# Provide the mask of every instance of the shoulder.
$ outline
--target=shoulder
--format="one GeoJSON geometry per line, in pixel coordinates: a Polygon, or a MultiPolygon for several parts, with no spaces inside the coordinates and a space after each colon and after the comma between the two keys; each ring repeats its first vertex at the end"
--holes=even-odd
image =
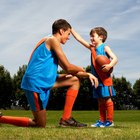
{"type": "Polygon", "coordinates": [[[105,51],[110,50],[110,46],[106,45],[105,44],[104,49],[105,51]]]}
{"type": "Polygon", "coordinates": [[[55,37],[51,36],[46,39],[46,43],[52,43],[57,42],[57,39],[55,37]]]}
{"type": "Polygon", "coordinates": [[[56,46],[58,48],[60,45],[60,43],[56,37],[50,36],[52,37],[48,37],[46,40],[46,46],[49,46],[51,48],[49,49],[54,49],[56,46]]]}

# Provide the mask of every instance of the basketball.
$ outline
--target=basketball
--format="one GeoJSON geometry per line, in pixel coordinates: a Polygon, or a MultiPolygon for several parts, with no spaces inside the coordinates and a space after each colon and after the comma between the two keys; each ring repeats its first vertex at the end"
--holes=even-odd
{"type": "MultiPolygon", "coordinates": [[[[95,63],[96,63],[97,67],[102,70],[103,67],[102,66],[106,64],[109,64],[110,63],[110,59],[105,56],[102,55],[98,55],[95,60],[95,63]]],[[[113,67],[107,73],[111,73],[113,71],[113,67]]],[[[105,73],[106,73],[106,72],[105,73]]]]}

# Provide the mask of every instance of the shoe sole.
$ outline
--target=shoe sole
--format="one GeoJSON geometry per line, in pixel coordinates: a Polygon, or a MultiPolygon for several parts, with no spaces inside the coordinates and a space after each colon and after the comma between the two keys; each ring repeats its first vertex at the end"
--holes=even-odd
{"type": "Polygon", "coordinates": [[[69,127],[71,126],[60,125],[59,126],[63,128],[69,127]]]}
{"type": "Polygon", "coordinates": [[[96,128],[104,128],[106,126],[92,126],[91,124],[91,127],[96,128]]]}
{"type": "Polygon", "coordinates": [[[111,126],[104,126],[107,127],[114,127],[114,125],[109,125],[111,126]]]}

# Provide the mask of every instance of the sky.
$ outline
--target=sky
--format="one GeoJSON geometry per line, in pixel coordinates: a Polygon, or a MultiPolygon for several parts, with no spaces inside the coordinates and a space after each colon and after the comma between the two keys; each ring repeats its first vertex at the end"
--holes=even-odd
{"type": "MultiPolygon", "coordinates": [[[[140,48],[139,44],[140,36],[140,0],[107,0],[106,2],[102,0],[69,0],[71,1],[63,0],[22,0],[0,0],[0,65],[3,65],[5,69],[9,71],[12,76],[17,73],[18,69],[23,65],[28,63],[30,55],[36,44],[42,37],[46,36],[51,33],[52,25],[54,21],[61,18],[66,19],[79,34],[86,40],[90,42],[89,32],[93,28],[99,26],[104,27],[108,33],[108,37],[105,43],[106,45],[110,46],[111,50],[115,53],[118,58],[118,62],[114,69],[113,74],[116,78],[125,77],[127,81],[133,84],[140,78],[140,48]]],[[[62,45],[64,51],[70,63],[83,67],[87,67],[90,63],[90,51],[85,48],[71,36],[69,41],[64,45],[62,45]]]]}

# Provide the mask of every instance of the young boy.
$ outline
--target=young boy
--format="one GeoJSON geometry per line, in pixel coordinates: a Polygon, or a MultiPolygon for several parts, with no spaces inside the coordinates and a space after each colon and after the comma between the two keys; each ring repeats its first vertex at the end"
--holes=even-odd
{"type": "Polygon", "coordinates": [[[62,49],[61,44],[65,44],[69,38],[70,34],[71,26],[67,21],[63,19],[59,19],[54,22],[52,26],[52,36],[43,38],[43,39],[39,41],[36,47],[31,55],[29,63],[25,73],[22,80],[21,87],[25,92],[28,101],[31,108],[34,119],[32,119],[24,117],[19,117],[3,116],[1,115],[0,119],[0,123],[11,124],[19,126],[45,127],[46,125],[46,107],[48,102],[50,91],[51,89],[61,87],[68,87],[67,93],[66,94],[66,98],[65,102],[64,111],[59,123],[60,125],[65,127],[68,126],[80,127],[84,127],[87,125],[76,121],[71,115],[73,105],[77,96],[80,85],[79,79],[76,77],[88,77],[95,86],[96,88],[98,85],[98,81],[95,76],[89,73],[86,73],[83,68],[70,64],[64,53],[62,49]],[[67,74],[62,74],[58,75],[57,72],[58,65],[60,65],[67,74]]]}
{"type": "Polygon", "coordinates": [[[113,86],[111,75],[105,74],[105,72],[108,72],[111,68],[115,66],[117,62],[117,58],[115,54],[112,51],[109,46],[107,46],[103,43],[106,41],[107,35],[107,31],[102,27],[96,27],[90,31],[90,36],[91,44],[90,44],[84,40],[81,36],[72,29],[71,32],[76,39],[83,45],[91,51],[91,66],[92,74],[97,77],[99,81],[99,85],[98,88],[94,88],[93,86],[93,97],[98,99],[99,110],[100,114],[100,119],[96,123],[91,125],[91,127],[105,127],[114,126],[113,122],[114,108],[113,102],[111,98],[113,97],[111,96],[115,96],[115,92],[113,86]],[[95,62],[96,56],[99,56],[97,55],[102,55],[112,59],[110,63],[103,66],[102,69],[103,70],[98,69],[95,62]]]}

